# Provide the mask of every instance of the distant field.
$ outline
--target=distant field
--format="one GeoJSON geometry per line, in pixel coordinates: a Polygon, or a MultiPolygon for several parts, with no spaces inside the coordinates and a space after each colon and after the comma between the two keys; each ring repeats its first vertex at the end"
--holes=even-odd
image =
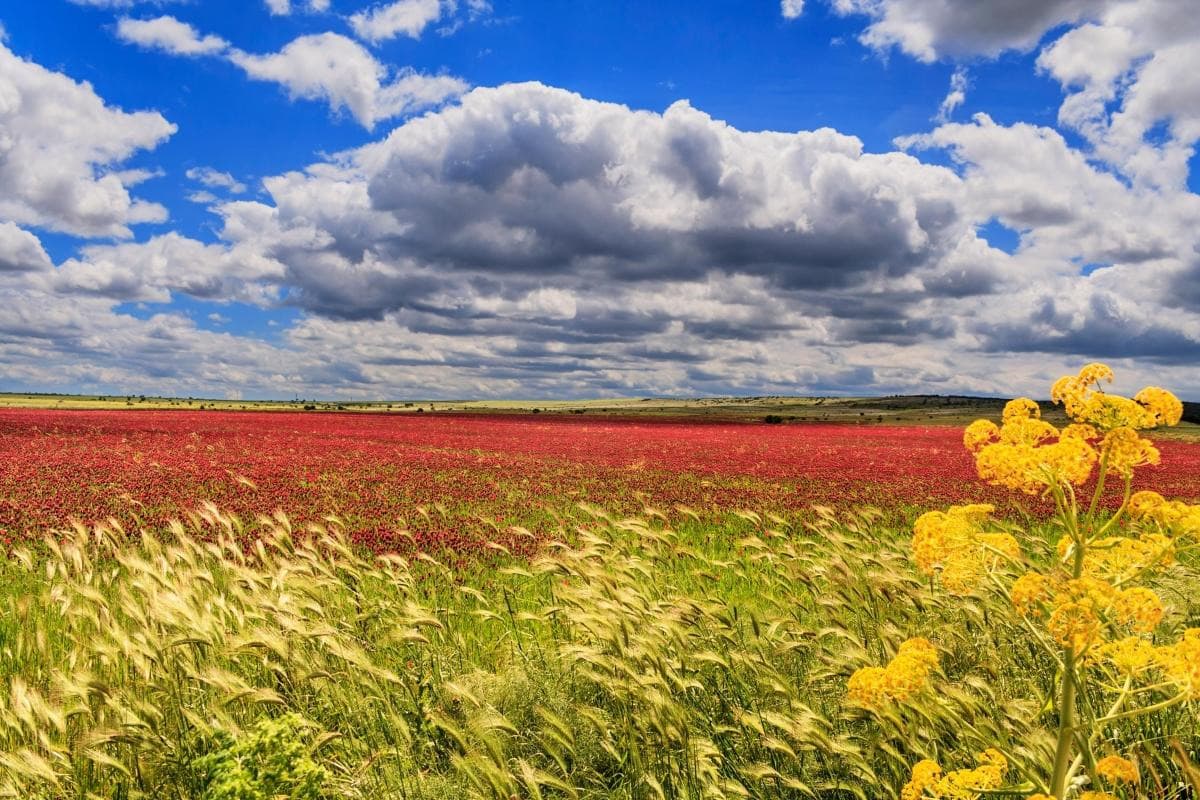
{"type": "MultiPolygon", "coordinates": [[[[305,400],[287,401],[254,401],[136,396],[57,395],[0,393],[0,408],[88,410],[263,411],[276,412],[402,414],[448,413],[493,414],[531,414],[634,418],[680,418],[700,421],[771,422],[786,424],[821,423],[963,426],[980,417],[998,419],[1006,399],[963,396],[915,395],[879,397],[798,397],[768,396],[683,399],[671,398],[609,398],[582,400],[486,400],[452,401],[405,400],[361,402],[305,400]]],[[[1184,422],[1178,427],[1155,432],[1160,438],[1200,440],[1200,403],[1185,403],[1184,422]]],[[[1045,400],[1041,403],[1046,419],[1058,426],[1068,422],[1061,411],[1045,400]]]]}
{"type": "MultiPolygon", "coordinates": [[[[645,417],[560,414],[433,413],[411,414],[285,413],[257,414],[223,411],[0,409],[0,535],[21,538],[63,523],[69,517],[162,523],[207,500],[248,519],[282,509],[302,521],[338,514],[355,540],[375,549],[402,547],[396,532],[406,528],[426,546],[468,553],[513,524],[544,531],[559,528],[557,517],[582,501],[632,515],[652,506],[672,513],[680,505],[712,520],[740,509],[806,514],[815,505],[848,507],[870,505],[900,512],[961,501],[993,500],[1004,507],[1012,496],[979,483],[957,427],[936,424],[846,424],[772,424],[714,420],[692,406],[690,415],[645,417]]],[[[1144,480],[1175,496],[1200,497],[1200,445],[1163,441],[1164,466],[1143,470],[1144,480]]]]}

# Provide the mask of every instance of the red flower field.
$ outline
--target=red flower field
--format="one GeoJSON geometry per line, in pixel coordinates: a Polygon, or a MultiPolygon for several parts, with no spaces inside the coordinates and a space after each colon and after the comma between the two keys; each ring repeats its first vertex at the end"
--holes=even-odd
{"type": "MultiPolygon", "coordinates": [[[[408,528],[423,546],[466,550],[486,540],[491,526],[523,525],[535,531],[550,526],[554,512],[583,501],[619,512],[637,512],[647,505],[666,510],[682,504],[702,514],[742,509],[788,513],[818,504],[841,506],[866,504],[911,511],[969,499],[1011,503],[1012,494],[980,484],[958,428],[837,425],[778,425],[490,415],[414,414],[378,415],[229,412],[0,410],[0,536],[10,541],[62,525],[68,518],[160,522],[208,500],[247,518],[281,508],[297,521],[338,514],[356,540],[379,549],[394,546],[398,529],[408,528]],[[436,509],[427,519],[417,508],[436,509]]],[[[1200,445],[1162,441],[1163,465],[1138,471],[1138,483],[1181,498],[1200,496],[1200,445]]]]}

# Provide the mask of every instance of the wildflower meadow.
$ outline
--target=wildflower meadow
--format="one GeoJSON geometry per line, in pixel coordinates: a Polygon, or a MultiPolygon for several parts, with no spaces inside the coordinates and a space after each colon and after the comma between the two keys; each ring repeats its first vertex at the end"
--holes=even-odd
{"type": "Polygon", "coordinates": [[[1150,387],[1128,398],[1105,391],[1114,374],[1096,363],[1049,386],[1056,427],[1029,398],[1010,401],[1000,418],[958,427],[780,425],[491,416],[0,411],[0,529],[0,797],[44,800],[154,798],[218,800],[417,798],[898,798],[1183,799],[1200,792],[1200,478],[1200,446],[1159,435],[1180,421],[1182,404],[1166,390],[1150,387]]]}

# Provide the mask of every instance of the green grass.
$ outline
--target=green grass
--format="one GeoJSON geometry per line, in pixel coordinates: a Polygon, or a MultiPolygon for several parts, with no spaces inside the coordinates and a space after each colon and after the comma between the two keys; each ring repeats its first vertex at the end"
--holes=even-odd
{"type": "MultiPolygon", "coordinates": [[[[785,424],[819,423],[963,426],[981,417],[996,418],[1004,406],[1004,399],[959,396],[911,395],[880,397],[799,397],[775,396],[694,398],[615,398],[572,400],[369,400],[365,401],[307,400],[242,400],[130,396],[22,394],[0,392],[0,408],[87,410],[172,410],[394,413],[442,413],[578,415],[631,418],[665,418],[704,421],[763,421],[768,417],[785,424]]],[[[1155,433],[1163,438],[1194,440],[1200,438],[1200,403],[1185,403],[1185,419],[1179,426],[1155,433]]],[[[1062,411],[1045,401],[1046,419],[1058,427],[1070,422],[1062,411]]]]}
{"type": "MultiPolygon", "coordinates": [[[[533,560],[510,560],[501,549],[466,573],[452,573],[431,556],[370,558],[345,547],[332,520],[327,530],[293,531],[283,518],[248,526],[211,510],[172,530],[140,538],[110,530],[78,531],[56,544],[0,562],[0,679],[9,696],[0,702],[0,798],[239,798],[553,798],[883,797],[895,795],[920,757],[967,766],[984,747],[999,746],[1011,760],[1010,782],[1018,784],[1042,774],[1053,749],[1054,714],[1045,707],[1056,678],[999,595],[952,599],[915,574],[908,549],[909,530],[872,512],[798,520],[738,513],[719,523],[679,515],[620,520],[584,508],[568,518],[559,539],[533,560]],[[855,668],[885,662],[903,639],[923,634],[938,643],[942,666],[918,702],[874,713],[845,705],[845,681],[855,668]]],[[[1175,797],[1180,774],[1172,740],[1195,760],[1200,743],[1194,709],[1181,708],[1112,728],[1117,745],[1139,758],[1147,797],[1175,797]]],[[[1171,607],[1167,631],[1198,623],[1200,595],[1195,564],[1174,566],[1160,589],[1171,607]]],[[[1021,537],[1028,553],[1046,553],[1048,532],[1034,529],[1021,537]]]]}

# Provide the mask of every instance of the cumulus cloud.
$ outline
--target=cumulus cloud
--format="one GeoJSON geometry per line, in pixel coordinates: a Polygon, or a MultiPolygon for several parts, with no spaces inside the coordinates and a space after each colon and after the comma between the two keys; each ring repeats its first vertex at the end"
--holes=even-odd
{"type": "MultiPolygon", "coordinates": [[[[336,112],[347,112],[364,127],[371,129],[379,122],[436,106],[460,94],[468,88],[464,81],[454,76],[425,74],[408,67],[393,69],[382,63],[361,45],[350,38],[331,32],[298,37],[275,53],[252,54],[233,47],[223,39],[214,35],[203,35],[190,25],[169,16],[146,20],[124,18],[118,22],[117,35],[122,41],[182,56],[219,56],[238,66],[252,79],[276,83],[283,87],[291,98],[324,101],[336,112]]],[[[370,29],[382,35],[384,21],[376,21],[370,29]]]]}
{"type": "Polygon", "coordinates": [[[747,388],[781,390],[824,373],[855,381],[894,378],[850,362],[846,351],[864,341],[899,348],[955,338],[958,324],[953,314],[933,323],[937,303],[956,304],[992,292],[1009,257],[977,238],[974,223],[962,214],[962,180],[946,168],[926,165],[905,154],[866,154],[858,140],[829,130],[789,134],[740,132],[681,102],[661,114],[634,111],[535,83],[472,91],[456,106],[407,122],[383,141],[263,182],[271,202],[239,201],[214,206],[224,220],[220,246],[161,236],[148,244],[93,248],[58,270],[57,290],[121,300],[161,301],[179,292],[207,299],[297,305],[307,313],[304,322],[288,334],[293,346],[322,358],[343,346],[349,381],[366,392],[404,376],[432,375],[437,367],[473,365],[467,394],[502,393],[518,386],[551,392],[605,393],[711,389],[736,374],[747,388]]]}
{"type": "Polygon", "coordinates": [[[789,19],[797,19],[802,15],[804,6],[804,0],[781,0],[781,12],[784,18],[789,19]]]}
{"type": "Polygon", "coordinates": [[[1097,13],[1110,4],[1110,0],[1013,0],[1009,2],[990,0],[830,0],[834,10],[843,15],[865,15],[871,20],[860,38],[868,46],[881,50],[896,48],[921,61],[931,62],[939,58],[977,55],[994,56],[1008,49],[1027,50],[1037,45],[1048,30],[1062,24],[1075,22],[1097,13]]]}
{"type": "Polygon", "coordinates": [[[169,302],[173,293],[184,293],[196,298],[224,301],[235,300],[263,304],[274,300],[275,292],[272,287],[283,275],[283,266],[258,252],[202,243],[175,233],[169,233],[143,242],[112,245],[94,245],[83,248],[80,258],[69,259],[41,284],[61,293],[83,294],[110,298],[117,301],[169,302]]]}
{"type": "MultiPolygon", "coordinates": [[[[810,292],[858,286],[921,288],[976,238],[972,228],[957,212],[959,181],[950,170],[928,166],[902,154],[864,155],[860,141],[829,130],[794,134],[744,134],[680,102],[661,115],[593,101],[535,83],[472,91],[458,105],[406,123],[386,140],[307,171],[265,180],[275,206],[225,205],[228,237],[290,236],[302,246],[280,243],[299,300],[312,310],[332,316],[376,317],[430,293],[447,294],[433,275],[458,276],[467,284],[505,280],[523,295],[530,281],[552,278],[559,283],[702,280],[712,271],[757,276],[785,291],[810,292]]],[[[453,307],[453,298],[441,296],[424,302],[453,307]]]]}
{"type": "Polygon", "coordinates": [[[262,55],[233,51],[229,58],[252,78],[279,83],[293,99],[326,100],[335,111],[347,110],[363,127],[372,128],[377,122],[438,104],[466,90],[466,84],[460,79],[449,76],[425,75],[408,68],[392,72],[352,39],[334,33],[298,37],[277,53],[262,55]]]}
{"type": "Polygon", "coordinates": [[[1039,67],[1058,80],[1068,94],[1059,112],[1060,123],[1081,133],[1091,143],[1097,156],[1111,163],[1134,181],[1165,187],[1182,188],[1194,146],[1200,135],[1200,19],[1187,5],[1170,0],[1110,3],[1092,23],[1074,28],[1047,47],[1038,58],[1039,67]],[[1152,140],[1147,135],[1160,124],[1165,125],[1165,140],[1152,140]]]}
{"type": "Polygon", "coordinates": [[[146,175],[119,171],[118,166],[136,152],[153,148],[177,130],[157,112],[127,112],[108,106],[90,86],[20,58],[0,44],[0,220],[84,236],[131,236],[130,225],[142,222],[161,222],[167,217],[164,207],[132,197],[128,189],[146,175]]]}
{"type": "MultiPolygon", "coordinates": [[[[1059,123],[1082,134],[1091,146],[1093,157],[1107,162],[1132,181],[1176,189],[1183,188],[1196,141],[1200,139],[1200,19],[1189,5],[1175,0],[1022,0],[1005,3],[974,0],[831,0],[835,11],[845,15],[864,15],[870,20],[859,40],[882,53],[895,48],[923,62],[997,55],[1007,50],[1030,50],[1042,43],[1048,33],[1065,25],[1070,29],[1045,44],[1038,57],[1038,68],[1059,81],[1067,95],[1059,111],[1059,123]],[[1154,133],[1163,125],[1165,138],[1154,133]]],[[[944,120],[964,95],[953,84],[938,120],[944,120]]]]}
{"type": "Polygon", "coordinates": [[[53,264],[38,238],[33,234],[10,222],[0,222],[0,272],[29,272],[49,270],[53,264]]]}
{"type": "Polygon", "coordinates": [[[402,35],[418,39],[427,26],[437,21],[447,12],[452,12],[457,4],[452,0],[394,0],[386,4],[378,5],[352,15],[349,22],[356,35],[365,41],[377,43],[402,35]]]}
{"type": "Polygon", "coordinates": [[[1200,303],[1180,296],[1179,283],[1200,278],[1195,256],[1200,240],[1200,197],[1190,192],[1126,183],[1070,146],[1057,130],[1025,124],[1001,126],[982,114],[968,124],[945,124],[929,134],[901,140],[904,146],[945,148],[962,168],[966,201],[962,211],[979,222],[995,220],[1020,233],[1020,250],[1012,261],[1005,302],[983,307],[965,330],[975,346],[998,352],[1047,352],[1092,357],[1138,357],[1181,363],[1200,353],[1200,303]]]}
{"type": "MultiPolygon", "coordinates": [[[[1164,0],[1145,0],[1141,19],[1127,13],[1128,1],[994,4],[909,0],[831,0],[842,14],[867,14],[866,44],[928,60],[985,56],[1041,45],[1048,31],[1072,26],[1043,47],[1038,67],[1065,87],[1061,124],[1083,134],[1086,150],[1050,126],[999,124],[984,114],[956,124],[946,121],[966,100],[967,73],[956,69],[935,130],[899,140],[897,153],[867,153],[858,139],[830,129],[789,133],[740,131],[681,101],[661,113],[638,111],[534,83],[472,90],[457,103],[405,122],[379,141],[264,180],[256,199],[236,199],[238,178],[203,166],[189,171],[193,194],[222,220],[217,241],[202,242],[171,232],[141,242],[93,245],[54,269],[26,220],[0,211],[0,361],[14,380],[46,386],[49,363],[56,383],[201,393],[478,396],[932,391],[1001,393],[1036,390],[1083,359],[1107,358],[1132,380],[1159,382],[1200,398],[1200,199],[1182,183],[1195,132],[1188,25],[1164,0]],[[121,312],[129,303],[166,304],[181,294],[197,298],[199,320],[219,325],[226,302],[293,308],[300,318],[269,343],[198,328],[194,321],[172,312],[139,319],[121,312]],[[990,246],[980,231],[995,224],[1013,229],[1020,243],[1012,254],[990,246]]],[[[281,84],[294,97],[326,101],[366,125],[438,103],[466,88],[459,82],[423,90],[429,76],[386,70],[362,45],[333,33],[297,39],[276,54],[227,53],[248,75],[281,84]]],[[[112,177],[126,188],[143,178],[109,161],[86,161],[92,181],[112,177]]]]}
{"type": "Polygon", "coordinates": [[[152,19],[135,19],[127,17],[120,19],[117,26],[118,39],[147,48],[161,50],[177,55],[192,56],[216,54],[228,49],[228,42],[214,35],[208,35],[201,37],[193,27],[170,16],[162,16],[152,19]]]}

